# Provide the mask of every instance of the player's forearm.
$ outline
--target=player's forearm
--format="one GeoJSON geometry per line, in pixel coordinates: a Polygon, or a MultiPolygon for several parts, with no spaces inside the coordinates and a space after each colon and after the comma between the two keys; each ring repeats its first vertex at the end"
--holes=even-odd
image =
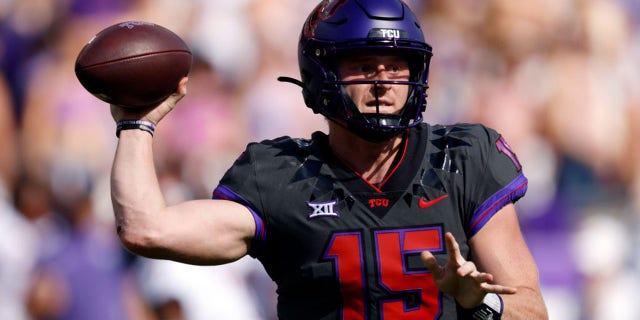
{"type": "Polygon", "coordinates": [[[548,319],[548,316],[545,304],[540,294],[539,290],[537,291],[530,288],[525,288],[519,287],[517,293],[513,295],[501,295],[504,303],[504,311],[502,319],[507,320],[544,320],[548,319]]]}
{"type": "Polygon", "coordinates": [[[160,189],[154,166],[151,136],[146,132],[139,130],[125,130],[120,133],[120,138],[116,152],[111,175],[111,193],[118,234],[122,242],[127,248],[135,253],[143,254],[147,250],[154,246],[154,236],[157,232],[157,224],[160,220],[155,215],[159,214],[165,207],[165,201],[160,189]]]}

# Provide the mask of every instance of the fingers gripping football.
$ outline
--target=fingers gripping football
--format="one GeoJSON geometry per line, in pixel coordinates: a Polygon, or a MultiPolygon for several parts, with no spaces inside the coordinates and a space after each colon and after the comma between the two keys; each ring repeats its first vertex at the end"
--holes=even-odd
{"type": "Polygon", "coordinates": [[[111,104],[110,106],[113,119],[117,122],[123,120],[145,120],[150,121],[156,125],[170,112],[174,109],[177,104],[187,93],[187,86],[188,78],[184,77],[180,82],[176,91],[170,95],[157,105],[142,109],[137,109],[124,107],[111,104]]]}

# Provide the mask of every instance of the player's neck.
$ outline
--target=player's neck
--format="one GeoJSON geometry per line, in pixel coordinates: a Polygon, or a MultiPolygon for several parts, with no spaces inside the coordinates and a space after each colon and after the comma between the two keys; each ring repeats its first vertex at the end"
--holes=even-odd
{"type": "Polygon", "coordinates": [[[329,131],[329,144],[334,154],[347,166],[359,173],[363,178],[372,183],[377,183],[383,181],[390,171],[398,154],[402,148],[403,135],[397,136],[388,141],[377,143],[370,142],[359,137],[342,127],[334,125],[329,121],[330,126],[329,131]]]}

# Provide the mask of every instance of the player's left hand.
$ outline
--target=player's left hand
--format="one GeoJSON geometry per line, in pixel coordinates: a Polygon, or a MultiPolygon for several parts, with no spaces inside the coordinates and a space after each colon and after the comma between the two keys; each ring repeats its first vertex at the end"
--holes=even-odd
{"type": "Polygon", "coordinates": [[[473,308],[481,304],[484,298],[487,293],[506,294],[514,294],[517,288],[494,284],[490,283],[493,281],[493,275],[483,272],[478,271],[476,266],[472,261],[468,261],[461,255],[459,246],[454,237],[449,231],[445,235],[448,258],[444,266],[439,265],[434,255],[427,251],[421,252],[421,258],[424,264],[432,274],[436,284],[441,291],[455,298],[458,303],[464,308],[473,308]]]}

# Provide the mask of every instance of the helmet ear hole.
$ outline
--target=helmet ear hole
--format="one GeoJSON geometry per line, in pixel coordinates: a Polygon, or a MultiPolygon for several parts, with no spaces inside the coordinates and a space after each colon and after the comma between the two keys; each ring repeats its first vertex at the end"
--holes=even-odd
{"type": "Polygon", "coordinates": [[[309,83],[313,81],[313,76],[310,72],[302,70],[302,78],[303,81],[302,90],[303,99],[306,106],[310,108],[315,113],[321,113],[320,107],[316,101],[317,95],[309,89],[314,87],[309,83]]]}
{"type": "Polygon", "coordinates": [[[320,114],[321,113],[321,109],[319,105],[312,99],[314,99],[313,94],[310,93],[308,89],[304,88],[306,89],[303,89],[303,96],[305,104],[316,114],[320,114]]]}

